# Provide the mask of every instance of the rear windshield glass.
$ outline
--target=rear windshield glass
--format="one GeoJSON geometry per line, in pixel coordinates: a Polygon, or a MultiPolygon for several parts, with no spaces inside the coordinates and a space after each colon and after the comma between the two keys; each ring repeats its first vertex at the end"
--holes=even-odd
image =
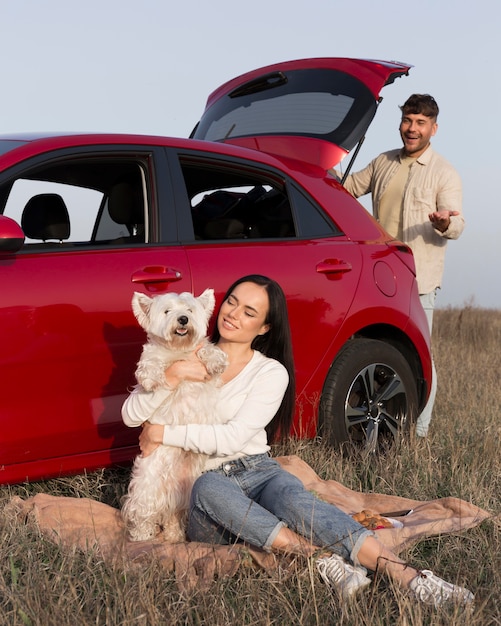
{"type": "Polygon", "coordinates": [[[217,101],[205,113],[193,134],[194,138],[215,141],[223,141],[230,138],[266,135],[293,135],[314,137],[330,141],[346,149],[351,150],[370,123],[375,113],[376,103],[369,89],[358,80],[342,72],[323,69],[309,69],[273,73],[243,85],[217,101]]]}

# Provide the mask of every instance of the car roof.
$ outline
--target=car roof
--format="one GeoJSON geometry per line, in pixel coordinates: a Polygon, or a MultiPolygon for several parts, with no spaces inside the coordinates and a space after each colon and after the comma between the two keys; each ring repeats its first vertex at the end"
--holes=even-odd
{"type": "Polygon", "coordinates": [[[82,146],[102,145],[133,146],[148,146],[171,147],[182,150],[186,149],[205,150],[212,153],[244,158],[271,165],[283,167],[283,160],[278,158],[282,163],[279,164],[276,157],[263,153],[258,153],[245,147],[191,139],[165,136],[117,133],[48,132],[47,132],[35,132],[0,135],[0,172],[24,159],[37,155],[60,149],[82,146]]]}
{"type": "Polygon", "coordinates": [[[360,142],[373,119],[380,101],[380,91],[399,77],[407,74],[412,66],[402,62],[339,57],[302,59],[270,65],[246,73],[227,82],[210,94],[203,114],[191,136],[198,139],[230,143],[277,155],[282,155],[306,161],[328,169],[336,165],[360,142]]]}

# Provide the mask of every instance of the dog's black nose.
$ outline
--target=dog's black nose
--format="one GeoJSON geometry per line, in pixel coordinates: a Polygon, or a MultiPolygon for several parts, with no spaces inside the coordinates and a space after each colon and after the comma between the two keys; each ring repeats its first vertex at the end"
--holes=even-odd
{"type": "Polygon", "coordinates": [[[179,316],[177,320],[179,324],[183,326],[187,324],[188,322],[188,317],[184,315],[183,316],[179,316]]]}

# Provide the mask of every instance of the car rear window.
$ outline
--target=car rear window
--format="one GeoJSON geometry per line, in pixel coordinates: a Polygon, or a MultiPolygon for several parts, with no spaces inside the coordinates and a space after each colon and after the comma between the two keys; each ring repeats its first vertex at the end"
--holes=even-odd
{"type": "Polygon", "coordinates": [[[376,111],[376,103],[373,95],[365,85],[353,77],[340,71],[323,69],[309,69],[272,73],[247,83],[215,101],[205,112],[199,124],[192,134],[193,138],[214,141],[223,141],[229,138],[269,135],[293,135],[314,137],[327,140],[350,151],[357,142],[362,127],[367,128],[376,111]]]}

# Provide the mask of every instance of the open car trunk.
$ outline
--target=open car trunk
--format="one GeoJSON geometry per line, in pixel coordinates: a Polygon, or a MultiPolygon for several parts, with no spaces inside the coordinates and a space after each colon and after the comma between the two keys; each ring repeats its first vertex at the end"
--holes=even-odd
{"type": "Polygon", "coordinates": [[[229,143],[280,156],[285,156],[319,165],[325,169],[333,168],[362,141],[380,102],[380,90],[402,75],[407,75],[412,66],[404,63],[343,58],[314,58],[275,64],[244,74],[224,84],[209,96],[203,116],[192,133],[192,138],[229,143]]]}

